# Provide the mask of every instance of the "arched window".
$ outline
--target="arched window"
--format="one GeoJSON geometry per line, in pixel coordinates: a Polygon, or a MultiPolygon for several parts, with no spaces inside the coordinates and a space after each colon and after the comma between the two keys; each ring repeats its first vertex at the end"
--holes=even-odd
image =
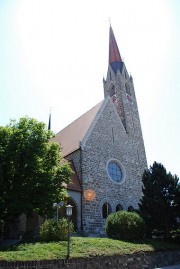
{"type": "Polygon", "coordinates": [[[126,90],[126,94],[130,95],[131,96],[130,88],[129,84],[126,83],[125,86],[126,90]]]}
{"type": "Polygon", "coordinates": [[[109,203],[105,202],[103,205],[102,209],[102,213],[103,219],[106,219],[108,216],[112,211],[111,207],[109,203]]]}
{"type": "Polygon", "coordinates": [[[127,100],[132,104],[133,101],[132,98],[130,90],[130,86],[126,83],[125,85],[126,91],[127,100]]]}
{"type": "Polygon", "coordinates": [[[112,85],[109,90],[110,97],[113,97],[111,96],[115,95],[115,87],[116,86],[112,85]]]}
{"type": "Polygon", "coordinates": [[[131,206],[128,207],[128,212],[134,212],[134,208],[131,206]]]}
{"type": "Polygon", "coordinates": [[[124,72],[124,75],[127,80],[127,75],[125,70],[124,72]]]}
{"type": "Polygon", "coordinates": [[[116,207],[116,212],[124,210],[123,209],[123,208],[121,204],[118,204],[116,207]]]}

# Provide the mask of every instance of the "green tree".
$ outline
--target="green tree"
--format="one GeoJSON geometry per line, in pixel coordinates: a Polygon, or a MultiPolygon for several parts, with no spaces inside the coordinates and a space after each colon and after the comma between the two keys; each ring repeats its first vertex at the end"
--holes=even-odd
{"type": "Polygon", "coordinates": [[[62,157],[60,148],[57,143],[50,143],[49,141],[53,134],[47,129],[45,124],[34,119],[26,117],[20,119],[19,122],[15,121],[11,121],[9,125],[5,127],[0,127],[0,220],[7,220],[18,216],[22,213],[28,214],[29,213],[36,212],[41,215],[50,215],[52,211],[52,205],[54,201],[60,201],[66,192],[63,183],[68,183],[70,179],[72,172],[69,166],[62,157]]]}
{"type": "Polygon", "coordinates": [[[151,233],[155,230],[162,232],[166,238],[170,238],[170,231],[176,228],[177,223],[176,218],[178,217],[179,199],[178,199],[180,187],[178,180],[179,180],[177,176],[167,172],[164,166],[160,163],[154,162],[152,166],[144,172],[142,182],[143,180],[143,186],[142,190],[143,192],[143,196],[141,200],[139,205],[141,213],[146,223],[149,233],[151,233]]]}

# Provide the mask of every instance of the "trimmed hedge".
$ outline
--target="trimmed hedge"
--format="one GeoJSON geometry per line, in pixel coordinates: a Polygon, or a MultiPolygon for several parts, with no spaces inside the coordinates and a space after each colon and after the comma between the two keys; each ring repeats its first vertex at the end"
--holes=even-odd
{"type": "Polygon", "coordinates": [[[116,239],[125,240],[136,240],[143,239],[145,236],[145,225],[144,221],[138,214],[134,212],[119,211],[115,213],[111,213],[108,217],[106,221],[105,230],[108,237],[116,239]]]}

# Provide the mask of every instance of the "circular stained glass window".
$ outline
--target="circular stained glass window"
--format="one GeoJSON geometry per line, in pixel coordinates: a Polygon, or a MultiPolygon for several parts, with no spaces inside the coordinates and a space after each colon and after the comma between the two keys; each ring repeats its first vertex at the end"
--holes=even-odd
{"type": "Polygon", "coordinates": [[[118,162],[112,161],[111,160],[108,164],[108,173],[110,177],[113,181],[117,183],[121,183],[122,181],[123,176],[122,171],[120,167],[117,163],[118,162]]]}

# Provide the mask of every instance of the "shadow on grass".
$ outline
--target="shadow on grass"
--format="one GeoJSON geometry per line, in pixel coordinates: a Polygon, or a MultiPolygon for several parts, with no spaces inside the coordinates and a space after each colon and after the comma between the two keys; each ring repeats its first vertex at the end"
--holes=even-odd
{"type": "MultiPolygon", "coordinates": [[[[179,239],[175,238],[176,239],[171,239],[167,240],[163,239],[153,239],[135,240],[122,240],[123,242],[132,244],[137,245],[137,244],[141,245],[145,244],[151,246],[156,251],[161,251],[176,250],[180,250],[180,246],[179,239]]],[[[116,240],[118,239],[113,239],[116,240]]]]}
{"type": "Polygon", "coordinates": [[[16,251],[18,246],[25,244],[31,243],[35,243],[37,242],[41,243],[40,241],[36,240],[24,240],[20,239],[16,240],[18,239],[14,240],[16,239],[13,239],[9,240],[0,240],[0,251],[16,251]]]}

